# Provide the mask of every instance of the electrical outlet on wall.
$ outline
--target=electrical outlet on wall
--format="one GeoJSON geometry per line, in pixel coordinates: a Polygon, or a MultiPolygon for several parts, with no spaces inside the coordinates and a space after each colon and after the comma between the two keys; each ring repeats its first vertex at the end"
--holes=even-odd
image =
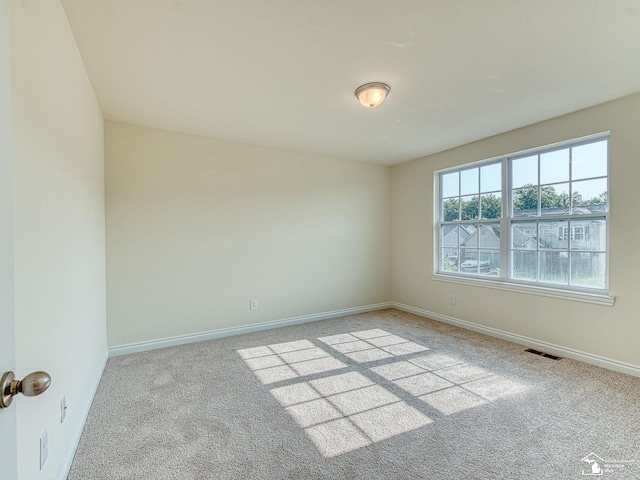
{"type": "Polygon", "coordinates": [[[63,396],[61,399],[60,404],[61,414],[60,419],[60,423],[63,423],[66,417],[67,406],[66,403],[66,396],[63,396]]]}
{"type": "Polygon", "coordinates": [[[251,299],[250,302],[250,310],[257,310],[258,306],[258,302],[257,299],[251,299]]]}

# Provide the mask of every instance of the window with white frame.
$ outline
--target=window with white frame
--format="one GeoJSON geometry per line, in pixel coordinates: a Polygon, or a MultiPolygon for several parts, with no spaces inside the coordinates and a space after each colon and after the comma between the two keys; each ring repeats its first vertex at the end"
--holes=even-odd
{"type": "Polygon", "coordinates": [[[438,274],[550,287],[568,290],[606,292],[608,285],[608,217],[609,213],[608,190],[608,134],[602,134],[437,172],[438,274]]]}

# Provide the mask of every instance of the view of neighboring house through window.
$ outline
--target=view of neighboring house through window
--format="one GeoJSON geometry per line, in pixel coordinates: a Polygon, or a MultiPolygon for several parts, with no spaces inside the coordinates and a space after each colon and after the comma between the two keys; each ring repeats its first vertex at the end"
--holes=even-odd
{"type": "Polygon", "coordinates": [[[438,273],[557,287],[574,290],[594,289],[607,290],[608,168],[608,135],[600,135],[461,167],[437,173],[438,187],[439,264],[438,273]]]}

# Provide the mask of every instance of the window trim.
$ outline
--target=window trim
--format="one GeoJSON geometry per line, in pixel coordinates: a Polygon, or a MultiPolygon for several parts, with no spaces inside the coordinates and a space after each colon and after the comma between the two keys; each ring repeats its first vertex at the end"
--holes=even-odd
{"type": "MultiPolygon", "coordinates": [[[[609,266],[610,248],[609,207],[606,212],[577,217],[573,214],[559,217],[552,215],[541,215],[530,217],[531,221],[554,220],[561,218],[567,220],[596,216],[604,219],[607,227],[605,242],[605,258],[606,264],[604,288],[589,288],[562,284],[557,286],[539,281],[535,283],[510,278],[511,258],[511,227],[513,223],[526,218],[513,217],[511,195],[511,178],[509,174],[513,160],[533,155],[538,155],[568,147],[576,147],[601,140],[607,140],[608,151],[610,148],[610,130],[594,134],[472,162],[434,171],[434,216],[433,231],[434,239],[432,280],[491,288],[584,302],[613,307],[616,298],[609,295],[609,266]],[[462,223],[476,224],[489,223],[500,223],[501,232],[507,232],[500,246],[500,260],[503,271],[499,277],[440,271],[442,250],[441,237],[441,211],[443,199],[439,197],[443,187],[442,183],[444,174],[485,166],[501,162],[502,168],[502,214],[500,218],[488,219],[460,220],[451,222],[458,225],[462,223]]],[[[608,199],[610,206],[610,155],[607,151],[607,174],[606,178],[608,199]]],[[[482,192],[478,192],[478,199],[482,197],[482,192]]]]}
{"type": "Polygon", "coordinates": [[[587,303],[611,307],[615,305],[615,297],[608,294],[603,294],[564,289],[556,289],[544,286],[514,283],[510,281],[496,280],[491,277],[465,276],[453,274],[432,273],[431,280],[438,281],[501,290],[553,298],[577,301],[587,303]]]}

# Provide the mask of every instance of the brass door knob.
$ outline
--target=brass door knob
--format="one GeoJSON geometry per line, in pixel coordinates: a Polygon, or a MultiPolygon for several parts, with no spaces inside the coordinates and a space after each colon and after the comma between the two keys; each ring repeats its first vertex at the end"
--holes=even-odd
{"type": "Polygon", "coordinates": [[[27,396],[35,396],[44,392],[51,385],[51,378],[48,373],[41,371],[34,372],[28,375],[22,380],[16,380],[14,372],[8,371],[3,374],[0,384],[0,389],[1,393],[0,400],[0,408],[4,408],[10,406],[15,395],[21,393],[27,396]]]}

